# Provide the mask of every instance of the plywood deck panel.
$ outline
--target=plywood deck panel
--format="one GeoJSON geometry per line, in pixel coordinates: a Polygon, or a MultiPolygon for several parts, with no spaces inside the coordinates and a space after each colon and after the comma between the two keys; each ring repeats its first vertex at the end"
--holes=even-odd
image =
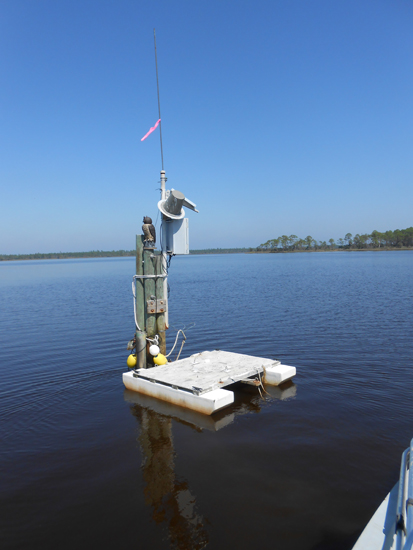
{"type": "Polygon", "coordinates": [[[196,395],[201,395],[212,390],[224,387],[239,381],[264,372],[264,368],[271,367],[278,365],[279,361],[223,351],[217,350],[203,352],[184,359],[161,366],[148,369],[141,369],[136,371],[139,377],[148,380],[190,392],[196,395]]]}

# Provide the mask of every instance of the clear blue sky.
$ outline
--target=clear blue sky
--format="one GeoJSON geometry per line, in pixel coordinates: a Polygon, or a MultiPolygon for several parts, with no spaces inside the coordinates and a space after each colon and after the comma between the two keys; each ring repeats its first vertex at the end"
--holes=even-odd
{"type": "Polygon", "coordinates": [[[159,194],[160,151],[158,130],[142,143],[140,139],[158,119],[153,42],[153,27],[157,34],[165,170],[169,186],[184,192],[199,207],[200,214],[190,213],[190,248],[254,246],[282,234],[311,235],[318,240],[343,237],[347,232],[361,233],[413,226],[413,2],[409,0],[145,0],[1,0],[0,5],[0,253],[20,253],[132,248],[144,214],[156,219],[159,194]]]}

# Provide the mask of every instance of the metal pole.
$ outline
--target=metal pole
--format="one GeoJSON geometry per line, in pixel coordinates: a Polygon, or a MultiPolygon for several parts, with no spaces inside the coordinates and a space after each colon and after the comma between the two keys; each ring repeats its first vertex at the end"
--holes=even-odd
{"type": "Polygon", "coordinates": [[[166,199],[166,193],[165,184],[167,179],[165,176],[165,171],[163,170],[161,170],[160,174],[161,192],[161,199],[164,200],[166,199]]]}
{"type": "Polygon", "coordinates": [[[161,152],[162,172],[164,169],[163,155],[162,136],[162,126],[161,115],[160,104],[159,83],[158,72],[157,55],[156,40],[156,36],[155,27],[154,30],[154,39],[155,55],[156,73],[157,85],[158,107],[158,111],[160,123],[159,122],[160,134],[160,144],[161,152]]]}
{"type": "MultiPolygon", "coordinates": [[[[165,330],[169,329],[169,310],[168,293],[168,289],[167,276],[165,276],[162,283],[163,285],[163,296],[167,301],[168,305],[164,316],[165,330]]],[[[162,258],[162,272],[167,275],[167,264],[166,243],[164,238],[162,244],[162,248],[161,252],[162,258]]],[[[166,223],[163,219],[162,223],[166,223]]]]}
{"type": "MultiPolygon", "coordinates": [[[[157,87],[158,107],[158,111],[160,123],[159,125],[160,131],[161,162],[162,163],[161,178],[161,199],[164,200],[166,199],[166,190],[165,186],[166,180],[164,166],[163,156],[162,133],[162,125],[160,103],[159,83],[158,68],[157,57],[156,36],[156,32],[154,27],[154,37],[155,59],[156,71],[157,87]]],[[[163,243],[161,254],[162,254],[162,269],[165,274],[167,273],[166,244],[167,243],[163,243]]],[[[167,277],[165,277],[163,281],[164,296],[167,300],[168,295],[167,294],[167,277]]],[[[168,329],[169,325],[169,319],[168,310],[167,310],[164,317],[165,321],[165,329],[168,329]]],[[[164,222],[162,219],[162,225],[164,222]]],[[[162,233],[162,226],[161,231],[162,233]]]]}

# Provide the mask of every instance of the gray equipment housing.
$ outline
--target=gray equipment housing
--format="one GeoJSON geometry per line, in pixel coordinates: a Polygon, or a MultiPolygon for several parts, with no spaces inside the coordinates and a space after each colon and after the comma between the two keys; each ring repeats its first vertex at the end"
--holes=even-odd
{"type": "Polygon", "coordinates": [[[164,219],[162,225],[162,250],[168,254],[175,255],[180,255],[189,254],[189,221],[187,217],[182,219],[170,219],[168,220],[164,219]]]}

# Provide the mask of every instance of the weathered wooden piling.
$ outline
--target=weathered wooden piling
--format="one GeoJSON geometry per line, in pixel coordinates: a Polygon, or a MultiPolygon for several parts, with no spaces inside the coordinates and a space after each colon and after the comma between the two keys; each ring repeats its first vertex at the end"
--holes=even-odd
{"type": "Polygon", "coordinates": [[[152,338],[156,335],[156,302],[154,307],[148,305],[148,302],[156,299],[155,292],[155,278],[153,277],[155,274],[155,257],[153,249],[143,249],[143,266],[145,278],[144,281],[145,309],[145,317],[146,321],[145,326],[147,337],[152,338]],[[147,279],[146,276],[150,276],[147,279]]]}
{"type": "Polygon", "coordinates": [[[162,354],[166,355],[166,339],[165,335],[166,325],[165,317],[167,305],[167,301],[164,295],[164,271],[162,254],[155,254],[154,249],[150,248],[144,248],[144,236],[136,235],[136,276],[136,312],[136,321],[138,325],[136,332],[136,338],[137,368],[147,368],[147,361],[148,357],[147,348],[148,343],[147,338],[154,338],[157,334],[159,337],[159,347],[162,354]]]}
{"type": "MultiPolygon", "coordinates": [[[[145,320],[145,307],[144,280],[141,278],[137,278],[135,287],[136,289],[136,319],[138,326],[142,330],[136,329],[136,342],[137,368],[146,368],[146,343],[145,320]]],[[[136,275],[144,276],[143,261],[143,235],[136,235],[136,275]]]]}
{"type": "Polygon", "coordinates": [[[162,354],[166,355],[166,326],[165,319],[167,303],[167,298],[164,294],[164,283],[163,262],[162,255],[160,254],[155,257],[156,258],[155,265],[155,271],[157,275],[161,275],[156,279],[155,288],[157,301],[165,301],[165,308],[158,307],[157,318],[157,332],[159,336],[159,347],[162,354]]]}

